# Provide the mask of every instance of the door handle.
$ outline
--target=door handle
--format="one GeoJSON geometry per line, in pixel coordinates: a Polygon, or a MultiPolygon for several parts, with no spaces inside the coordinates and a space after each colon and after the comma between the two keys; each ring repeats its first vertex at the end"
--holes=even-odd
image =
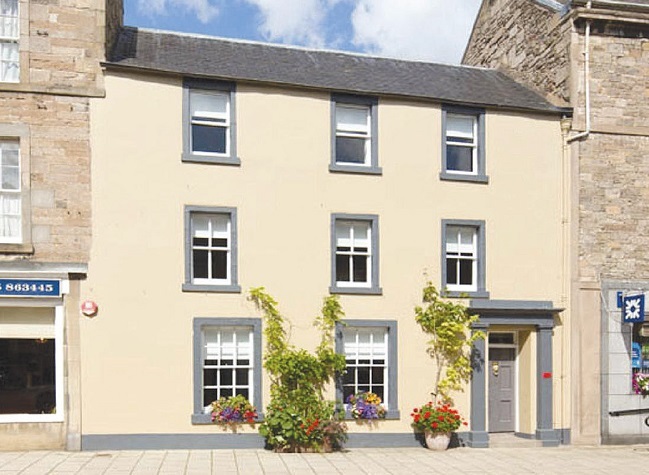
{"type": "Polygon", "coordinates": [[[496,377],[498,376],[499,372],[499,362],[497,361],[493,361],[491,364],[492,374],[496,377]]]}

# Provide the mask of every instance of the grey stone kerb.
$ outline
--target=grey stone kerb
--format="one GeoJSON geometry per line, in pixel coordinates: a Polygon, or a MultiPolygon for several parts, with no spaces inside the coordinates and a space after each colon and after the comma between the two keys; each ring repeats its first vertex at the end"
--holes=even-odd
{"type": "MultiPolygon", "coordinates": [[[[553,392],[552,387],[552,330],[555,324],[554,316],[564,309],[554,308],[550,301],[477,300],[470,300],[469,309],[480,317],[472,327],[473,331],[487,331],[492,325],[500,325],[533,327],[537,333],[537,426],[535,435],[536,439],[542,441],[543,446],[557,446],[560,440],[559,433],[553,428],[552,413],[553,392]]],[[[489,436],[486,425],[486,379],[485,366],[486,344],[485,340],[478,340],[474,346],[473,363],[474,369],[471,382],[471,426],[466,445],[478,448],[489,447],[489,436]]]]}

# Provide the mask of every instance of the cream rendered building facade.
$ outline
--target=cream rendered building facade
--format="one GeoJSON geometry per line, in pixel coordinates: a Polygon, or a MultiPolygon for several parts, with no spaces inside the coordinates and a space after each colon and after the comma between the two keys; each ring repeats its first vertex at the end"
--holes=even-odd
{"type": "Polygon", "coordinates": [[[212,425],[202,409],[214,396],[242,392],[261,408],[268,402],[269,383],[261,365],[261,316],[247,298],[248,289],[262,285],[279,301],[282,312],[291,322],[291,339],[295,345],[313,350],[318,338],[311,325],[325,295],[339,293],[349,326],[337,334],[338,347],[354,365],[365,365],[353,345],[366,342],[371,350],[372,382],[357,368],[341,387],[329,390],[332,400],[348,389],[369,387],[382,395],[388,407],[388,417],[374,425],[350,423],[349,446],[417,444],[410,425],[410,410],[430,398],[433,366],[413,314],[426,280],[470,294],[465,301],[482,317],[477,327],[489,331],[489,340],[477,346],[483,360],[466,391],[456,395],[456,403],[471,423],[459,438],[471,447],[489,446],[489,433],[501,430],[539,439],[547,446],[569,441],[570,425],[568,337],[570,330],[567,231],[566,156],[560,119],[564,113],[501,74],[488,70],[385,59],[125,28],[105,72],[106,98],[91,100],[93,240],[87,278],[80,293],[100,306],[96,316],[81,320],[82,449],[190,447],[260,447],[264,440],[252,429],[230,434],[212,425]],[[511,376],[496,395],[498,367],[511,376]],[[455,161],[458,143],[470,151],[455,161]]]}

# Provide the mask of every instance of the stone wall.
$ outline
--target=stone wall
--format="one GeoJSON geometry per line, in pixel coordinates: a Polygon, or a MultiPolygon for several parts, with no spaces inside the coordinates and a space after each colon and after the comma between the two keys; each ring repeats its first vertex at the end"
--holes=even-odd
{"type": "Polygon", "coordinates": [[[504,71],[517,80],[545,93],[548,99],[558,105],[564,105],[569,98],[569,92],[570,38],[569,34],[570,24],[563,22],[558,13],[546,7],[541,6],[529,0],[492,0],[484,1],[463,58],[463,64],[496,68],[504,71]]]}
{"type": "Polygon", "coordinates": [[[103,94],[103,79],[99,62],[104,59],[104,50],[105,0],[19,0],[20,22],[20,36],[19,43],[21,68],[19,84],[0,83],[0,91],[12,90],[35,91],[98,96],[103,94]]]}
{"type": "MultiPolygon", "coordinates": [[[[22,171],[29,174],[22,178],[23,188],[29,188],[22,196],[32,202],[24,219],[31,219],[31,242],[35,251],[29,258],[44,262],[87,262],[91,234],[90,188],[89,99],[82,97],[16,93],[2,93],[0,97],[0,108],[3,112],[2,126],[20,124],[27,130],[29,145],[29,154],[22,153],[22,171]]],[[[15,259],[12,254],[3,259],[15,259]]]]}

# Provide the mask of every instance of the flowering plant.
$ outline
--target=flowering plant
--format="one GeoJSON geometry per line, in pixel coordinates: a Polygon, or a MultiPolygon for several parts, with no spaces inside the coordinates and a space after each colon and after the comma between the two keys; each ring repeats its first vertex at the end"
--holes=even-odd
{"type": "Polygon", "coordinates": [[[633,375],[632,382],[633,388],[636,394],[639,394],[644,396],[649,395],[649,374],[640,373],[636,373],[633,375]]]}
{"type": "Polygon", "coordinates": [[[212,409],[211,418],[212,422],[227,424],[246,423],[254,423],[258,415],[255,407],[243,395],[235,395],[227,398],[223,397],[211,403],[212,409]]]}
{"type": "Polygon", "coordinates": [[[439,404],[435,406],[432,401],[418,408],[414,408],[411,414],[413,419],[412,426],[418,432],[430,431],[431,432],[451,432],[456,430],[462,425],[468,425],[459,414],[457,410],[453,409],[447,404],[439,404]]]}
{"type": "Polygon", "coordinates": [[[350,395],[345,402],[350,405],[351,413],[354,419],[374,419],[385,418],[386,413],[386,409],[381,405],[382,401],[380,397],[376,394],[371,392],[362,392],[350,395]]]}

